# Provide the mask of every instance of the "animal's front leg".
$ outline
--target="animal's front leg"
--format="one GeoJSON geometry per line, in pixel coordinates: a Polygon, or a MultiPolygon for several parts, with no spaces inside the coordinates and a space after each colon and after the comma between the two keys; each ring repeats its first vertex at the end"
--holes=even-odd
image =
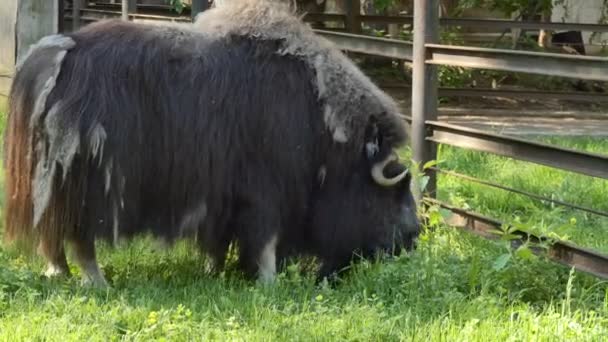
{"type": "Polygon", "coordinates": [[[268,284],[275,281],[277,270],[277,245],[280,239],[279,232],[279,217],[268,210],[249,210],[239,215],[238,242],[239,240],[239,263],[242,270],[250,277],[257,276],[258,281],[264,284],[268,284]]]}
{"type": "Polygon", "coordinates": [[[74,251],[74,257],[76,262],[81,269],[83,285],[88,286],[100,287],[103,288],[109,286],[96,260],[96,253],[94,239],[91,235],[86,237],[81,237],[75,238],[70,241],[74,251]]]}
{"type": "Polygon", "coordinates": [[[59,245],[59,248],[53,248],[51,243],[44,238],[43,237],[39,244],[38,249],[38,253],[43,256],[47,263],[47,268],[44,274],[48,277],[68,276],[70,273],[66,258],[64,247],[62,241],[59,245]]]}

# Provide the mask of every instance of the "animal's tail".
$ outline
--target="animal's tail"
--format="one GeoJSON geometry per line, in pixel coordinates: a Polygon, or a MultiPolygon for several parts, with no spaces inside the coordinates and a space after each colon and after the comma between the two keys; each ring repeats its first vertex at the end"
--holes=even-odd
{"type": "Polygon", "coordinates": [[[13,242],[17,240],[31,239],[33,235],[32,218],[32,186],[31,177],[35,163],[32,146],[32,132],[29,127],[29,120],[33,106],[32,101],[27,101],[26,88],[19,85],[20,77],[17,73],[9,98],[9,107],[8,120],[5,132],[4,151],[4,167],[6,192],[4,216],[5,220],[5,232],[4,236],[7,242],[13,242]]]}
{"type": "MultiPolygon", "coordinates": [[[[44,143],[45,138],[42,132],[50,104],[46,102],[55,85],[65,54],[74,44],[73,39],[60,35],[56,35],[44,38],[34,45],[18,65],[9,97],[8,120],[4,140],[5,203],[4,214],[4,238],[7,243],[16,243],[20,247],[30,251],[39,240],[45,240],[49,253],[62,248],[64,226],[70,224],[68,217],[60,217],[70,214],[59,209],[67,203],[56,197],[61,195],[52,191],[42,195],[49,196],[44,202],[49,206],[35,209],[35,202],[39,200],[41,192],[36,190],[37,185],[34,181],[35,174],[45,174],[44,169],[51,166],[44,156],[48,153],[48,144],[44,143]],[[35,214],[38,210],[45,214],[35,214]]],[[[55,176],[40,179],[51,184],[43,184],[47,188],[55,188],[55,176]]]]}

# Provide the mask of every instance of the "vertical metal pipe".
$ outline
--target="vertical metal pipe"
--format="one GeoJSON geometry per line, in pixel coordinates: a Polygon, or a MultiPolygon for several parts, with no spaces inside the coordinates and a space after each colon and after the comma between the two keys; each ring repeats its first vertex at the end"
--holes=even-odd
{"type": "Polygon", "coordinates": [[[207,0],[192,0],[191,7],[191,18],[193,22],[195,20],[197,15],[202,12],[208,9],[209,5],[209,1],[207,0]]]}
{"type": "Polygon", "coordinates": [[[128,21],[129,19],[129,0],[122,0],[121,4],[121,8],[122,20],[124,21],[128,21]]]}
{"type": "MultiPolygon", "coordinates": [[[[434,143],[426,140],[427,132],[425,120],[435,120],[437,116],[438,89],[437,71],[436,66],[426,64],[427,52],[424,44],[431,43],[437,43],[439,39],[439,25],[438,0],[414,0],[414,26],[413,59],[412,102],[412,137],[413,159],[422,167],[426,162],[436,159],[436,147],[434,143]]],[[[436,196],[436,174],[431,170],[426,170],[426,175],[430,177],[426,190],[432,198],[436,196]]]]}
{"type": "Polygon", "coordinates": [[[80,28],[80,24],[81,4],[81,0],[73,0],[72,5],[72,30],[75,31],[79,29],[80,28]]]}
{"type": "Polygon", "coordinates": [[[56,0],[57,16],[56,18],[57,22],[56,27],[57,33],[63,33],[64,31],[64,24],[65,16],[64,9],[65,11],[64,5],[64,1],[62,0],[56,0]]]}

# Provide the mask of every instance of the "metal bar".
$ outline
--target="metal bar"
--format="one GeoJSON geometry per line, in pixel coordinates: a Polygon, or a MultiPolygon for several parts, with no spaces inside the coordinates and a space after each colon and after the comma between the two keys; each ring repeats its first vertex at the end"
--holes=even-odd
{"type": "Polygon", "coordinates": [[[511,50],[494,49],[430,44],[426,44],[427,49],[431,52],[428,56],[427,63],[438,65],[448,65],[475,68],[520,72],[545,75],[602,81],[608,81],[608,58],[600,57],[583,56],[549,53],[541,53],[511,50]]]}
{"type": "Polygon", "coordinates": [[[606,32],[608,32],[608,25],[602,24],[563,23],[555,22],[540,22],[518,21],[495,19],[454,18],[443,18],[441,21],[444,26],[463,26],[475,28],[482,28],[487,29],[489,28],[501,30],[515,28],[531,30],[539,30],[544,29],[548,30],[573,31],[606,32]]]}
{"type": "MultiPolygon", "coordinates": [[[[608,94],[600,93],[572,92],[539,91],[533,90],[488,89],[486,88],[461,88],[439,87],[439,97],[499,97],[535,99],[545,99],[549,98],[553,99],[564,100],[592,102],[608,102],[608,94]]],[[[411,90],[411,85],[404,83],[399,83],[395,82],[389,83],[384,82],[379,84],[382,89],[402,89],[406,91],[411,90]]]]}
{"type": "Polygon", "coordinates": [[[197,15],[202,12],[208,9],[209,4],[208,0],[192,0],[191,5],[191,18],[193,22],[195,20],[197,15]]]}
{"type": "MultiPolygon", "coordinates": [[[[137,13],[144,13],[152,15],[167,16],[171,15],[176,12],[173,11],[173,6],[169,5],[156,5],[150,4],[138,3],[136,7],[137,13]]],[[[105,3],[95,2],[90,5],[99,10],[121,11],[121,0],[116,3],[105,3]]]]}
{"type": "MultiPolygon", "coordinates": [[[[427,132],[425,121],[437,119],[438,87],[437,67],[425,63],[428,43],[438,42],[439,38],[438,0],[415,0],[414,5],[414,32],[413,55],[412,102],[412,125],[411,129],[412,135],[413,160],[421,166],[437,157],[436,145],[426,140],[427,132]]],[[[431,170],[427,170],[426,174],[429,178],[426,191],[434,198],[436,191],[436,174],[431,170]]]]}
{"type": "MultiPolygon", "coordinates": [[[[552,243],[547,252],[547,256],[551,259],[561,264],[566,265],[591,274],[601,278],[608,279],[608,256],[595,251],[577,246],[567,242],[558,241],[552,243]]],[[[486,217],[479,214],[464,210],[430,198],[426,198],[425,201],[439,206],[452,212],[454,214],[447,224],[457,227],[466,229],[485,238],[497,238],[496,234],[492,233],[492,230],[502,227],[503,223],[497,220],[486,217]]],[[[515,241],[514,246],[521,245],[522,241],[529,240],[533,242],[549,242],[547,238],[538,236],[524,231],[517,230],[511,233],[520,236],[520,241],[515,241]]],[[[541,250],[533,247],[532,252],[540,254],[541,250]]]]}
{"type": "Polygon", "coordinates": [[[453,97],[502,97],[536,99],[540,98],[545,99],[549,98],[553,99],[577,101],[596,102],[608,102],[608,94],[596,93],[572,92],[537,91],[531,90],[482,89],[468,89],[446,88],[440,88],[439,91],[440,96],[453,97]]]}
{"type": "Polygon", "coordinates": [[[304,21],[308,21],[317,22],[321,21],[328,22],[340,22],[345,25],[347,18],[348,17],[344,14],[326,13],[306,13],[304,16],[304,21]]]}
{"type": "MultiPolygon", "coordinates": [[[[608,25],[604,24],[563,23],[557,22],[540,22],[518,21],[498,19],[455,18],[440,18],[440,26],[457,26],[488,29],[502,30],[515,28],[531,30],[538,30],[543,29],[561,31],[574,31],[597,32],[608,32],[608,25]]],[[[413,16],[394,16],[372,15],[365,15],[360,17],[363,22],[374,23],[386,23],[413,24],[413,16]]]]}
{"type": "MultiPolygon", "coordinates": [[[[517,21],[498,19],[453,18],[440,18],[440,26],[458,26],[500,30],[515,28],[535,30],[545,29],[567,31],[604,32],[608,32],[608,25],[602,24],[567,23],[551,22],[539,22],[517,21]]],[[[374,23],[382,23],[413,24],[413,16],[394,16],[372,15],[358,15],[359,22],[374,23]]],[[[329,21],[347,23],[347,15],[343,14],[327,13],[307,13],[304,18],[308,21],[329,21]]],[[[143,11],[168,12],[171,7],[166,5],[157,5],[139,4],[137,8],[143,11]]],[[[113,4],[97,3],[96,7],[113,7],[113,4]]],[[[193,0],[193,9],[195,2],[200,0],[193,0]]],[[[208,5],[208,1],[204,1],[208,5]]]]}
{"type": "Polygon", "coordinates": [[[123,21],[128,21],[129,19],[129,0],[122,0],[121,7],[121,17],[123,21]]]}
{"type": "Polygon", "coordinates": [[[361,21],[360,16],[361,18],[360,10],[361,12],[361,4],[360,0],[348,0],[346,3],[347,7],[346,12],[347,10],[346,19],[346,25],[348,32],[356,34],[360,34],[362,30],[361,21]]]}
{"type": "MultiPolygon", "coordinates": [[[[561,54],[532,52],[509,50],[426,44],[426,55],[428,64],[439,65],[449,65],[465,67],[519,72],[602,81],[608,81],[608,58],[602,57],[580,56],[561,54]]],[[[403,41],[325,31],[321,30],[315,31],[333,42],[341,49],[354,52],[412,61],[411,44],[403,41]]]]}
{"type": "Polygon", "coordinates": [[[361,18],[362,22],[367,23],[387,24],[391,24],[396,23],[394,24],[412,25],[414,22],[414,16],[398,16],[376,15],[362,15],[361,18]]]}
{"type": "Polygon", "coordinates": [[[137,13],[138,11],[138,9],[137,0],[128,0],[128,4],[129,12],[130,14],[137,13]]]}
{"type": "MultiPolygon", "coordinates": [[[[87,21],[95,21],[100,19],[98,18],[113,17],[120,17],[122,12],[116,11],[107,10],[87,9],[82,9],[81,13],[85,15],[80,18],[85,21],[85,16],[87,21]],[[99,16],[96,18],[90,15],[99,16]]],[[[162,16],[146,14],[136,13],[130,13],[129,17],[133,19],[139,19],[158,20],[178,22],[191,22],[191,18],[180,16],[162,16]]],[[[72,18],[69,14],[66,18],[72,18]]]]}
{"type": "Polygon", "coordinates": [[[604,212],[590,208],[576,205],[542,196],[525,191],[520,190],[500,185],[496,183],[490,182],[466,175],[451,171],[449,171],[434,167],[432,167],[433,170],[440,173],[479,184],[499,189],[507,191],[521,195],[541,201],[544,201],[569,208],[587,212],[599,216],[608,217],[608,212],[604,212]]]}
{"type": "Polygon", "coordinates": [[[339,49],[359,53],[377,56],[406,60],[412,60],[412,44],[407,42],[389,39],[374,37],[370,37],[345,33],[322,30],[313,30],[318,34],[335,44],[339,49]]]}
{"type": "Polygon", "coordinates": [[[79,29],[81,25],[80,21],[81,9],[81,1],[83,0],[73,0],[72,5],[72,30],[75,31],[79,29]]]}
{"type": "Polygon", "coordinates": [[[122,15],[122,20],[128,21],[129,19],[129,15],[137,12],[137,1],[135,0],[122,0],[122,5],[121,9],[122,15]]]}
{"type": "Polygon", "coordinates": [[[425,122],[433,131],[432,135],[426,139],[434,142],[479,151],[486,152],[561,169],[600,178],[608,179],[608,156],[573,150],[506,136],[482,131],[465,127],[433,121],[425,122]]]}
{"type": "Polygon", "coordinates": [[[65,27],[64,23],[65,19],[65,5],[64,1],[58,1],[57,6],[58,10],[57,15],[57,33],[61,33],[60,34],[65,32],[65,27]]]}

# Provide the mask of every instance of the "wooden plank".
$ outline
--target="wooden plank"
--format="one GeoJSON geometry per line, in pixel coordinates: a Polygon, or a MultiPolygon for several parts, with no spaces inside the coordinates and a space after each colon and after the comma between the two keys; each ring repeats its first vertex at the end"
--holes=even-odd
{"type": "Polygon", "coordinates": [[[20,0],[18,4],[17,15],[16,33],[17,39],[17,56],[20,56],[28,51],[29,47],[45,36],[52,34],[57,33],[59,28],[59,17],[58,12],[60,0],[43,1],[37,0],[20,0]]]}
{"type": "MultiPolygon", "coordinates": [[[[0,76],[0,98],[4,98],[8,97],[10,90],[10,89],[12,82],[12,78],[8,77],[4,77],[0,76]]],[[[1,108],[0,111],[2,111],[1,108]]]]}
{"type": "Polygon", "coordinates": [[[15,63],[16,45],[15,37],[16,35],[16,25],[18,4],[18,0],[3,0],[3,2],[0,6],[0,33],[0,57],[0,72],[4,72],[6,70],[11,70],[15,63]]]}

